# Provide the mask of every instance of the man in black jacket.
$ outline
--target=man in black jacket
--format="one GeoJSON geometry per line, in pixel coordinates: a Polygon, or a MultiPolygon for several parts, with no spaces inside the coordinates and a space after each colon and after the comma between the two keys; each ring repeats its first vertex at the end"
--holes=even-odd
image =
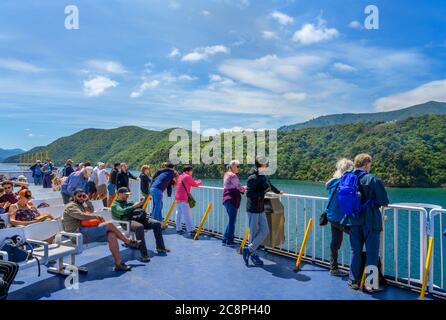
{"type": "Polygon", "coordinates": [[[68,177],[72,172],[73,174],[74,170],[72,166],[73,165],[73,161],[70,159],[68,159],[65,166],[64,167],[62,173],[62,177],[68,177]]]}
{"type": "Polygon", "coordinates": [[[132,175],[127,169],[126,163],[122,162],[124,163],[121,163],[121,169],[119,173],[117,174],[116,189],[120,189],[121,187],[125,187],[129,189],[130,191],[129,184],[129,180],[130,178],[136,180],[138,180],[138,178],[132,175]]]}
{"type": "Polygon", "coordinates": [[[247,197],[247,211],[248,215],[250,232],[248,241],[249,243],[247,247],[243,248],[243,258],[247,267],[249,264],[249,257],[255,266],[263,265],[263,262],[256,253],[258,248],[262,244],[269,232],[268,224],[264,210],[264,204],[265,194],[271,191],[277,194],[282,194],[282,192],[272,185],[265,174],[268,164],[265,157],[257,157],[255,161],[255,168],[251,169],[248,174],[246,195],[247,197]]]}

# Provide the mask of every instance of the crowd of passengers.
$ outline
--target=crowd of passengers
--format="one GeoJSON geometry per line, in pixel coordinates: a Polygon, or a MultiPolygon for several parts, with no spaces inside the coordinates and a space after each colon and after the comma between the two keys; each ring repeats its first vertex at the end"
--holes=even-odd
{"type": "MultiPolygon", "coordinates": [[[[152,175],[149,165],[142,166],[138,178],[128,170],[126,163],[115,163],[109,171],[101,161],[94,168],[90,162],[75,164],[69,159],[57,178],[65,208],[62,216],[64,228],[67,232],[81,232],[84,238],[84,243],[95,242],[107,242],[115,262],[115,271],[128,271],[132,269],[121,260],[118,239],[127,247],[140,250],[140,260],[144,262],[150,261],[145,238],[145,230],[152,229],[156,240],[156,250],[162,255],[170,251],[164,244],[162,229],[163,192],[171,197],[174,185],[176,188],[176,233],[193,236],[195,232],[189,200],[192,187],[198,187],[202,184],[201,180],[194,180],[192,167],[188,165],[184,166],[180,175],[172,163],[166,162],[152,175]],[[102,200],[104,205],[111,208],[113,219],[122,222],[121,227],[130,226],[130,231],[134,232],[136,240],[129,239],[111,222],[105,222],[100,212],[96,213],[91,200],[102,200]],[[140,192],[143,197],[136,203],[129,201],[131,191],[129,182],[131,178],[140,181],[140,192]],[[150,197],[152,202],[152,212],[148,214],[146,208],[150,197]],[[184,222],[185,232],[182,226],[184,222]]],[[[372,157],[367,154],[359,154],[353,160],[343,159],[337,162],[333,177],[326,184],[329,196],[328,204],[321,218],[327,220],[330,224],[332,238],[330,246],[330,274],[334,276],[349,276],[348,283],[352,289],[359,290],[364,265],[379,266],[380,235],[382,231],[382,215],[379,208],[390,204],[382,181],[371,173],[372,165],[372,157]],[[357,184],[358,209],[351,215],[345,215],[345,205],[339,196],[353,179],[357,184]],[[351,250],[350,273],[341,270],[338,265],[338,252],[342,245],[344,233],[349,234],[351,250]]],[[[240,164],[238,160],[231,161],[223,178],[223,203],[229,219],[222,241],[223,246],[236,246],[234,239],[235,226],[242,195],[247,195],[246,207],[250,231],[247,246],[242,249],[243,260],[246,265],[263,266],[263,261],[257,253],[268,234],[269,229],[265,211],[265,195],[269,192],[283,194],[270,181],[265,173],[269,167],[265,157],[257,157],[253,168],[248,172],[246,185],[242,186],[239,179],[240,164]]],[[[32,202],[32,193],[24,176],[20,176],[16,181],[3,179],[0,190],[0,213],[8,213],[11,226],[20,226],[54,219],[51,215],[40,211],[32,202]],[[18,191],[14,193],[14,186],[20,187],[18,191]]],[[[39,161],[31,167],[34,185],[40,185],[45,181],[44,172],[53,171],[53,166],[46,168],[39,161]]],[[[3,271],[3,282],[9,287],[11,280],[11,274],[18,271],[13,270],[9,272],[3,271]]],[[[0,271],[13,269],[10,262],[0,262],[0,271]]],[[[366,286],[365,290],[371,292],[377,289],[366,286]]]]}

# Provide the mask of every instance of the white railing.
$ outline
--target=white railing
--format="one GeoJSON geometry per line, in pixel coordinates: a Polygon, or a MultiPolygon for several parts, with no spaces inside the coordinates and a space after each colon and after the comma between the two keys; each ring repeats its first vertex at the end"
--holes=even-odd
{"type": "Polygon", "coordinates": [[[445,286],[445,280],[444,275],[446,266],[444,256],[443,248],[446,243],[446,237],[443,236],[444,228],[443,221],[446,217],[446,209],[432,209],[429,214],[429,222],[428,235],[434,238],[433,252],[430,263],[430,270],[428,286],[428,291],[438,295],[446,297],[445,286]]]}
{"type": "MultiPolygon", "coordinates": [[[[431,214],[438,215],[437,206],[422,204],[393,204],[381,209],[383,216],[383,231],[381,235],[381,258],[385,275],[390,282],[404,287],[419,291],[421,286],[427,250],[428,222],[434,219],[429,220],[429,214],[427,209],[432,209],[431,214]]],[[[299,251],[309,219],[313,218],[313,228],[303,256],[305,260],[325,266],[329,266],[331,233],[329,227],[322,227],[318,224],[319,216],[325,208],[328,198],[293,194],[283,194],[280,199],[284,206],[285,222],[285,242],[279,246],[266,249],[279,254],[295,257],[299,251]]],[[[223,188],[203,186],[199,188],[192,188],[191,193],[197,201],[196,207],[192,209],[194,226],[198,226],[209,202],[214,205],[203,227],[203,231],[218,238],[222,237],[229,219],[222,204],[223,188]]],[[[242,197],[235,231],[236,241],[240,242],[243,238],[248,222],[246,211],[246,197],[242,197]]],[[[445,290],[444,273],[443,248],[441,243],[439,251],[434,251],[440,255],[441,265],[440,280],[436,281],[434,286],[428,286],[428,291],[443,296],[445,290]]],[[[350,258],[350,244],[349,237],[345,236],[339,255],[339,263],[342,268],[348,270],[350,258]]],[[[164,193],[163,218],[173,203],[174,191],[171,199],[164,193]]],[[[131,186],[135,200],[139,198],[139,182],[132,181],[131,186]]],[[[175,210],[168,221],[175,224],[175,210]]],[[[430,279],[434,279],[433,269],[432,267],[430,279]]]]}
{"type": "Polygon", "coordinates": [[[27,178],[29,182],[32,182],[32,173],[27,167],[26,169],[20,170],[0,170],[0,175],[3,175],[7,177],[8,179],[16,177],[14,178],[16,178],[21,175],[23,175],[27,178]]]}

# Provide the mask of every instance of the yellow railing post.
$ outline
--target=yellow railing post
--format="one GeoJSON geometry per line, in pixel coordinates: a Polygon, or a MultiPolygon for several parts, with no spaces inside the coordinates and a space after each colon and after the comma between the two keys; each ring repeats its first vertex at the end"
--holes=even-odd
{"type": "Polygon", "coordinates": [[[143,210],[147,210],[145,209],[147,208],[149,201],[150,203],[151,197],[150,193],[146,198],[142,208],[143,210]]]}
{"type": "Polygon", "coordinates": [[[41,149],[40,154],[40,159],[43,163],[44,160],[43,159],[43,152],[41,149]]]}
{"type": "Polygon", "coordinates": [[[361,280],[360,285],[360,289],[363,290],[366,278],[366,270],[364,269],[361,280]]]}
{"type": "Polygon", "coordinates": [[[239,253],[241,254],[244,247],[245,247],[246,243],[248,240],[249,235],[250,231],[249,227],[248,227],[245,232],[243,239],[240,246],[239,253]]]}
{"type": "Polygon", "coordinates": [[[168,221],[176,205],[176,201],[174,200],[164,220],[162,226],[162,227],[164,230],[167,226],[168,221]]]}
{"type": "Polygon", "coordinates": [[[208,205],[204,215],[197,230],[195,235],[194,240],[197,240],[201,232],[203,226],[208,216],[210,211],[212,208],[212,204],[211,201],[208,205]]]}
{"type": "Polygon", "coordinates": [[[306,245],[307,240],[313,224],[313,220],[310,217],[307,228],[305,232],[304,238],[302,243],[301,246],[297,261],[296,262],[295,269],[293,270],[298,271],[299,269],[302,258],[306,245]]]}
{"type": "Polygon", "coordinates": [[[433,245],[433,236],[430,236],[429,239],[428,250],[423,279],[421,293],[419,298],[420,300],[424,300],[427,284],[429,273],[431,257],[432,257],[433,245]]]}
{"type": "Polygon", "coordinates": [[[48,151],[46,148],[45,153],[45,160],[48,160],[49,159],[48,155],[48,151]]]}

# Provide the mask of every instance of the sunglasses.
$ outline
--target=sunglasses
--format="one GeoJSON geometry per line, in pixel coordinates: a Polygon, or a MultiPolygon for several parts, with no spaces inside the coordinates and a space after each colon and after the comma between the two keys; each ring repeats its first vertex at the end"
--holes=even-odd
{"type": "Polygon", "coordinates": [[[8,186],[10,187],[4,187],[5,190],[8,190],[12,189],[12,186],[8,186]]]}
{"type": "Polygon", "coordinates": [[[87,198],[87,195],[85,194],[79,194],[75,197],[85,199],[87,198]]]}

